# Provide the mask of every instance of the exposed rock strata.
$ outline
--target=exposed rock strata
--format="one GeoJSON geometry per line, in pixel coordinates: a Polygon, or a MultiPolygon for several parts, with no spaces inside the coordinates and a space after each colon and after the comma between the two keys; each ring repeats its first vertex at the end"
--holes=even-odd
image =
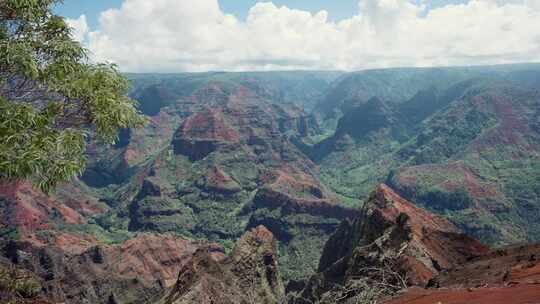
{"type": "Polygon", "coordinates": [[[206,250],[198,250],[181,270],[176,284],[168,294],[161,299],[158,303],[175,304],[186,304],[190,303],[213,304],[281,304],[285,297],[283,284],[278,270],[277,259],[277,245],[272,233],[263,226],[259,226],[245,234],[237,243],[229,257],[222,260],[213,259],[206,250]]]}
{"type": "Polygon", "coordinates": [[[104,245],[77,235],[61,234],[53,237],[49,244],[41,244],[34,242],[9,242],[3,245],[2,254],[9,263],[33,273],[41,280],[42,296],[55,303],[93,303],[147,303],[154,295],[175,284],[178,273],[188,259],[198,250],[202,248],[211,252],[209,256],[219,259],[223,255],[219,246],[208,243],[188,241],[165,235],[142,235],[115,246],[104,245]]]}
{"type": "MultiPolygon", "coordinates": [[[[471,238],[461,233],[454,225],[447,221],[413,205],[399,196],[386,185],[380,185],[371,195],[358,219],[354,221],[345,221],[326,244],[319,266],[319,273],[311,278],[305,285],[295,286],[302,291],[290,303],[314,303],[337,285],[344,286],[359,278],[371,278],[377,281],[379,273],[373,269],[387,269],[401,278],[404,282],[393,282],[396,284],[426,286],[440,273],[464,263],[468,260],[486,253],[489,249],[471,238]]],[[[355,297],[354,292],[347,297],[355,297]]]]}

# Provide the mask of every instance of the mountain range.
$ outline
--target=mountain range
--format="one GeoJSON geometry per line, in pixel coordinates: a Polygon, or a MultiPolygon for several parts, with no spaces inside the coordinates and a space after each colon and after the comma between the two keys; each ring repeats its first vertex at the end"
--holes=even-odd
{"type": "MultiPolygon", "coordinates": [[[[277,72],[153,74],[127,74],[133,85],[130,94],[150,121],[143,129],[122,130],[114,146],[89,145],[87,152],[87,169],[81,177],[46,196],[27,182],[2,182],[0,186],[0,263],[7,273],[29,273],[39,288],[29,283],[26,292],[45,301],[72,303],[285,303],[331,303],[329,299],[351,299],[386,273],[365,270],[388,268],[394,276],[386,293],[396,295],[400,287],[456,288],[456,299],[469,289],[493,284],[493,293],[506,293],[504,287],[513,281],[522,295],[538,294],[538,246],[514,247],[510,245],[540,242],[540,63],[477,67],[377,69],[357,72],[277,72]],[[498,262],[505,266],[489,268],[498,262]],[[463,282],[469,276],[477,281],[463,282]]],[[[443,291],[409,290],[400,304],[420,293],[435,303],[443,291]]],[[[479,291],[480,296],[488,296],[490,292],[479,291]]]]}

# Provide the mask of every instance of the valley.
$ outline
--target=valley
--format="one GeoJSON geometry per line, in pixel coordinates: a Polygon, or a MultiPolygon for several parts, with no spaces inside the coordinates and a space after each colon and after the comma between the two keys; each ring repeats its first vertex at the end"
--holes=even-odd
{"type": "MultiPolygon", "coordinates": [[[[538,290],[538,246],[515,249],[514,245],[540,243],[540,64],[520,64],[472,67],[384,69],[355,72],[277,72],[150,74],[126,74],[132,85],[130,96],[139,102],[138,109],[150,119],[146,127],[121,131],[115,145],[106,146],[93,143],[86,149],[87,167],[83,175],[48,195],[36,189],[30,182],[3,181],[0,187],[0,264],[12,270],[32,272],[41,287],[37,292],[44,301],[72,303],[256,303],[250,298],[264,299],[259,303],[313,304],[333,298],[353,299],[359,291],[346,293],[347,288],[380,280],[377,273],[365,272],[367,268],[387,268],[407,278],[383,293],[396,296],[401,287],[456,288],[456,297],[470,288],[489,287],[502,294],[511,286],[533,296],[538,290]],[[486,277],[477,269],[498,263],[507,264],[486,277]],[[464,282],[464,277],[475,277],[476,281],[464,282]],[[528,255],[516,261],[524,249],[528,255]]],[[[404,299],[388,303],[429,303],[415,300],[425,289],[407,292],[404,299]]],[[[432,291],[426,297],[435,304],[446,291],[432,291]]]]}

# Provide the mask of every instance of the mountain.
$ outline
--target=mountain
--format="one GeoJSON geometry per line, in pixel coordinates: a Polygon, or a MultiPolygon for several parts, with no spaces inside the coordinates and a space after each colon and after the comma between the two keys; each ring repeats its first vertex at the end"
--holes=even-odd
{"type": "MultiPolygon", "coordinates": [[[[20,241],[3,244],[2,253],[5,258],[0,263],[8,268],[16,267],[29,271],[35,276],[38,286],[37,293],[54,303],[145,303],[157,293],[174,284],[182,263],[192,255],[199,248],[205,246],[205,242],[198,242],[181,239],[171,236],[148,234],[140,235],[117,245],[106,245],[90,237],[85,238],[76,234],[61,233],[49,236],[48,242],[20,241]]],[[[212,245],[219,252],[223,251],[218,245],[212,245]]]]}
{"type": "Polygon", "coordinates": [[[407,103],[420,92],[433,89],[443,91],[452,88],[459,91],[459,84],[489,79],[500,79],[530,88],[537,88],[539,84],[537,74],[540,64],[514,64],[512,65],[478,66],[474,67],[417,68],[400,68],[368,70],[345,74],[338,78],[325,93],[323,97],[315,105],[315,112],[324,117],[340,116],[346,112],[347,106],[352,103],[365,102],[374,97],[396,104],[403,104],[407,103]]]}
{"type": "MultiPolygon", "coordinates": [[[[355,215],[356,211],[339,205],[338,201],[319,180],[317,166],[294,144],[295,138],[306,137],[320,132],[317,122],[313,116],[297,106],[272,95],[291,86],[307,86],[318,75],[326,77],[315,82],[334,77],[335,73],[299,73],[177,75],[156,76],[152,75],[134,77],[133,96],[141,101],[140,107],[150,118],[150,123],[143,129],[122,131],[116,144],[111,147],[89,146],[87,169],[80,179],[59,189],[51,201],[62,208],[73,207],[74,218],[68,222],[49,223],[40,228],[89,234],[107,242],[115,243],[125,241],[140,232],[173,233],[183,238],[203,239],[219,242],[229,250],[234,242],[246,231],[260,225],[268,226],[280,242],[280,263],[287,265],[283,276],[299,278],[315,268],[322,244],[344,218],[355,215]],[[193,91],[184,88],[193,86],[193,91]]],[[[53,215],[39,214],[47,223],[53,215]]],[[[317,93],[308,89],[304,100],[317,93]]],[[[319,83],[316,89],[324,89],[319,83]]]]}
{"type": "Polygon", "coordinates": [[[451,223],[419,208],[402,198],[385,185],[380,185],[370,196],[358,218],[353,221],[345,221],[326,244],[318,268],[318,274],[309,279],[289,303],[307,304],[316,303],[321,300],[339,297],[344,301],[357,296],[366,288],[377,288],[376,281],[387,285],[381,287],[380,296],[391,296],[400,289],[411,285],[425,286],[443,270],[453,268],[478,255],[485,254],[489,250],[477,241],[463,234],[451,223]],[[344,292],[336,292],[336,286],[341,286],[344,292]],[[358,287],[353,286],[363,284],[358,287]]]}
{"type": "MultiPolygon", "coordinates": [[[[289,294],[303,292],[311,300],[324,294],[333,297],[324,281],[344,283],[354,277],[339,261],[357,261],[356,267],[380,267],[387,257],[402,255],[412,264],[399,264],[392,277],[404,270],[415,275],[409,285],[429,285],[452,286],[442,272],[468,265],[468,260],[491,261],[488,247],[540,241],[540,90],[540,64],[480,67],[371,70],[351,73],[315,72],[140,74],[128,75],[133,85],[130,95],[139,101],[139,109],[149,117],[149,124],[142,129],[120,131],[117,143],[108,147],[92,144],[87,149],[87,169],[81,177],[46,195],[25,182],[0,181],[0,268],[14,269],[13,274],[30,272],[44,289],[39,294],[46,300],[79,303],[85,296],[93,303],[119,303],[145,299],[161,303],[184,303],[191,300],[210,301],[217,298],[246,302],[244,277],[257,276],[255,292],[270,303],[283,296],[282,285],[287,284],[289,294]],[[261,261],[261,251],[273,256],[256,271],[267,269],[272,278],[262,280],[262,272],[249,272],[236,257],[255,265],[261,261]]],[[[364,284],[380,280],[381,272],[361,274],[364,284]]]]}
{"type": "Polygon", "coordinates": [[[294,304],[329,303],[372,303],[376,302],[397,304],[414,303],[478,303],[529,303],[536,301],[540,290],[537,280],[540,276],[539,245],[515,246],[491,250],[476,240],[464,234],[454,225],[448,221],[416,206],[401,197],[386,185],[379,185],[370,195],[359,217],[352,221],[344,221],[325,246],[317,273],[307,280],[288,283],[289,303],[294,304]]]}
{"type": "Polygon", "coordinates": [[[380,301],[393,304],[411,303],[416,304],[438,302],[459,303],[473,299],[478,303],[508,303],[523,304],[535,301],[540,290],[539,245],[520,245],[491,249],[463,233],[449,221],[418,207],[401,197],[386,185],[379,185],[370,195],[357,217],[343,221],[325,245],[317,272],[309,279],[289,282],[285,289],[280,273],[282,266],[278,263],[277,241],[269,230],[260,225],[247,232],[238,240],[228,255],[220,245],[202,241],[183,240],[173,236],[142,234],[119,245],[103,245],[92,239],[82,240],[75,234],[51,235],[47,243],[32,240],[7,242],[1,247],[0,272],[17,278],[18,283],[14,286],[0,279],[0,290],[4,299],[17,299],[18,303],[154,303],[158,304],[209,303],[224,304],[241,303],[289,304],[332,303],[354,303],[358,301],[380,301]]]}
{"type": "MultiPolygon", "coordinates": [[[[318,179],[318,168],[293,143],[291,138],[304,137],[317,130],[316,121],[296,106],[283,106],[270,102],[244,86],[210,82],[190,96],[178,100],[171,106],[161,109],[159,114],[152,117],[162,139],[142,144],[149,137],[132,134],[128,146],[119,149],[123,171],[132,173],[119,187],[129,187],[132,193],[127,204],[116,211],[119,218],[124,212],[129,231],[169,231],[190,237],[232,242],[246,230],[262,224],[271,229],[280,242],[282,255],[281,262],[287,265],[290,275],[301,275],[306,269],[313,268],[313,258],[317,258],[318,252],[304,249],[319,247],[342,219],[355,212],[340,206],[335,198],[318,179]],[[144,157],[139,164],[137,154],[144,157]],[[149,159],[147,151],[154,151],[149,159]],[[162,122],[171,126],[161,126],[162,122]]],[[[106,199],[110,201],[122,201],[116,195],[106,199]]],[[[114,167],[114,161],[106,167],[114,167]]]]}
{"type": "Polygon", "coordinates": [[[189,96],[209,83],[217,83],[233,85],[240,85],[252,91],[259,96],[277,104],[292,104],[310,110],[315,107],[318,102],[325,94],[335,80],[346,74],[342,72],[294,71],[286,72],[252,72],[234,73],[218,72],[171,74],[126,74],[133,84],[131,95],[141,103],[141,110],[152,115],[157,114],[157,109],[175,101],[180,98],[189,96]]]}
{"type": "Polygon", "coordinates": [[[259,226],[248,232],[238,241],[230,256],[216,260],[206,251],[199,251],[193,257],[180,271],[176,285],[162,297],[157,303],[170,304],[198,303],[205,304],[238,304],[261,303],[267,304],[276,303],[283,303],[285,296],[285,291],[277,265],[277,243],[270,231],[263,227],[259,226]]]}
{"type": "MultiPolygon", "coordinates": [[[[356,202],[365,198],[378,183],[385,182],[405,197],[430,210],[446,216],[466,232],[490,244],[508,244],[516,242],[538,240],[538,196],[540,134],[538,127],[540,97],[536,79],[540,78],[540,68],[536,65],[526,66],[503,66],[465,69],[457,68],[445,70],[436,69],[398,70],[397,74],[403,78],[397,83],[414,84],[414,93],[392,84],[396,76],[387,71],[377,71],[354,74],[343,80],[341,90],[354,91],[376,76],[379,81],[388,80],[390,93],[382,94],[379,86],[356,93],[362,96],[381,95],[364,100],[360,98],[352,102],[344,99],[344,113],[340,115],[333,134],[306,151],[320,167],[323,182],[346,201],[356,202]],[[449,74],[461,79],[434,86],[436,74],[443,71],[447,82],[449,74]]],[[[335,116],[328,116],[327,121],[335,120],[335,116]]]]}
{"type": "Polygon", "coordinates": [[[24,278],[29,281],[10,289],[7,281],[0,280],[1,299],[19,298],[20,303],[35,303],[39,301],[46,303],[163,303],[171,304],[190,303],[252,303],[253,299],[266,299],[257,303],[280,303],[284,296],[284,287],[277,265],[277,243],[271,232],[261,226],[245,234],[237,243],[229,256],[225,255],[222,247],[208,242],[184,240],[170,235],[160,235],[142,234],[119,245],[103,245],[92,239],[84,240],[76,235],[63,234],[53,236],[47,244],[28,241],[9,242],[1,248],[4,258],[0,259],[0,273],[7,274],[15,273],[14,281],[24,278]],[[5,291],[12,291],[14,295],[5,295],[5,291]]]}

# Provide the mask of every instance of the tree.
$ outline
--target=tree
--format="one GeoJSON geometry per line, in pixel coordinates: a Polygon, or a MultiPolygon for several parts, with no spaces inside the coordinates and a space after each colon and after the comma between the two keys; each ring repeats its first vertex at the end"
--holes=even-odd
{"type": "Polygon", "coordinates": [[[15,180],[27,179],[33,181],[41,190],[48,191],[60,182],[68,180],[83,173],[85,162],[85,151],[87,143],[92,140],[110,144],[117,140],[118,129],[142,126],[146,120],[136,108],[136,103],[127,97],[128,83],[113,64],[94,64],[89,60],[86,49],[72,38],[71,30],[63,18],[54,14],[53,9],[61,0],[0,0],[0,179],[15,180]]]}

